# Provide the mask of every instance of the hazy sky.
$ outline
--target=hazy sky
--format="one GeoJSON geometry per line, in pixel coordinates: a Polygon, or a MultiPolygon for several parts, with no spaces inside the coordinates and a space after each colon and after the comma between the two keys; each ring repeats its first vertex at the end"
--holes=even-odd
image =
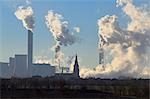
{"type": "MultiPolygon", "coordinates": [[[[51,48],[55,43],[55,42],[52,35],[47,28],[45,22],[45,15],[47,15],[48,10],[53,10],[57,13],[61,14],[64,18],[64,19],[68,21],[70,29],[71,29],[76,26],[81,28],[80,29],[80,33],[76,33],[76,35],[80,38],[80,42],[77,43],[67,47],[62,47],[62,50],[65,54],[65,56],[71,56],[76,54],[77,53],[79,57],[81,66],[96,66],[98,63],[98,35],[97,30],[98,32],[97,20],[102,17],[108,14],[108,15],[112,15],[114,14],[118,16],[122,23],[118,23],[123,27],[126,26],[128,18],[122,13],[121,8],[117,8],[116,5],[116,0],[32,0],[32,3],[29,5],[33,7],[35,19],[34,40],[34,46],[33,48],[34,52],[33,54],[34,60],[38,57],[43,57],[43,59],[50,59],[54,58],[54,54],[52,50],[51,52],[51,48]],[[126,24],[123,23],[125,22],[126,24]]],[[[7,62],[10,56],[14,56],[16,54],[27,54],[27,30],[23,27],[22,22],[18,20],[14,14],[18,6],[25,5],[26,5],[26,1],[24,0],[0,0],[0,53],[1,51],[0,57],[0,61],[7,62]]],[[[150,0],[134,0],[134,5],[148,4],[150,0]]]]}

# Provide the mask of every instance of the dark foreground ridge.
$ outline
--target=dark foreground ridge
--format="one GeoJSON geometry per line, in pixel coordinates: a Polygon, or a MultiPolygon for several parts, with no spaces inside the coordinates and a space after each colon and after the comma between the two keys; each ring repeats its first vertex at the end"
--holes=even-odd
{"type": "Polygon", "coordinates": [[[48,77],[44,78],[38,77],[34,77],[30,78],[21,78],[1,79],[0,86],[1,90],[1,98],[27,98],[74,98],[89,98],[94,99],[92,98],[103,99],[148,99],[150,98],[149,95],[150,90],[148,89],[150,88],[149,84],[150,79],[103,79],[93,79],[95,78],[87,79],[76,79],[68,80],[52,78],[48,77]]]}

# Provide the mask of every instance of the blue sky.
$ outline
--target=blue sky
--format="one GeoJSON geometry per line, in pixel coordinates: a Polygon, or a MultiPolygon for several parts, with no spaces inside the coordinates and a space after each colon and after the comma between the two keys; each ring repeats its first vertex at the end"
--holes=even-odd
{"type": "MultiPolygon", "coordinates": [[[[62,47],[62,50],[65,54],[65,56],[69,56],[74,55],[77,53],[80,58],[80,65],[83,66],[96,66],[98,63],[98,50],[97,46],[98,42],[98,37],[97,30],[98,32],[97,20],[102,17],[106,15],[111,15],[115,14],[115,15],[119,16],[119,24],[121,24],[121,26],[125,26],[127,24],[127,20],[126,16],[122,13],[121,8],[117,8],[116,5],[115,0],[32,0],[32,4],[31,5],[34,11],[35,19],[34,40],[34,54],[33,52],[34,59],[38,56],[45,56],[46,58],[47,59],[54,58],[54,53],[50,49],[55,43],[54,39],[53,39],[52,35],[47,28],[45,22],[45,15],[47,15],[48,10],[53,10],[58,13],[62,15],[67,22],[68,20],[70,29],[71,29],[75,26],[81,27],[80,28],[80,33],[76,33],[77,36],[80,37],[81,41],[71,46],[66,47],[62,47]]],[[[14,13],[18,6],[25,5],[26,5],[25,0],[0,0],[0,53],[1,51],[0,57],[0,61],[7,62],[10,56],[14,56],[16,54],[26,54],[27,52],[27,30],[23,27],[22,22],[17,19],[14,14],[14,13]]],[[[146,4],[144,3],[149,3],[149,0],[136,0],[135,5],[146,4]]]]}

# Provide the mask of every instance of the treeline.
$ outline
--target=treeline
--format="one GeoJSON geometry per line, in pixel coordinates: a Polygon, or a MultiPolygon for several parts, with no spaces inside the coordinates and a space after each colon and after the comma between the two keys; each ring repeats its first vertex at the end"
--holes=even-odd
{"type": "Polygon", "coordinates": [[[150,85],[149,79],[111,79],[73,79],[63,80],[65,79],[57,79],[48,77],[44,78],[38,77],[36,78],[23,78],[25,79],[17,78],[5,79],[1,79],[0,86],[1,90],[5,91],[9,90],[13,91],[19,89],[39,89],[37,90],[44,89],[52,89],[69,90],[91,90],[100,91],[98,92],[113,94],[113,95],[127,97],[125,96],[141,99],[149,99],[150,88],[149,84],[150,85]]]}

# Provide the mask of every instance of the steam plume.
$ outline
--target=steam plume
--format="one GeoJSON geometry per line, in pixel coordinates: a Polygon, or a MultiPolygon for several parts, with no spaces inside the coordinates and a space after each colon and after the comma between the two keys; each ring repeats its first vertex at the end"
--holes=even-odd
{"type": "Polygon", "coordinates": [[[25,7],[22,6],[18,7],[18,8],[15,13],[14,13],[17,18],[22,21],[24,27],[28,30],[29,30],[33,31],[34,25],[35,21],[34,23],[33,11],[31,7],[29,6],[30,7],[25,7]]]}
{"type": "Polygon", "coordinates": [[[80,32],[80,28],[78,27],[74,27],[74,29],[78,34],[80,32]]]}
{"type": "Polygon", "coordinates": [[[55,11],[48,11],[48,13],[45,17],[46,21],[46,24],[49,30],[52,34],[56,42],[56,45],[54,47],[55,53],[55,57],[56,63],[57,65],[59,61],[63,59],[62,57],[65,55],[61,52],[61,46],[66,46],[71,45],[75,43],[77,39],[75,35],[71,32],[69,30],[68,26],[68,22],[63,19],[62,15],[59,14],[54,12],[55,11]]]}
{"type": "Polygon", "coordinates": [[[66,62],[69,67],[70,70],[68,71],[73,72],[74,64],[75,56],[69,56],[66,58],[66,62]]]}
{"type": "Polygon", "coordinates": [[[130,18],[130,21],[126,29],[124,29],[120,27],[118,22],[118,18],[115,14],[111,16],[107,15],[103,17],[98,20],[99,31],[98,33],[100,41],[99,39],[99,46],[100,44],[104,45],[99,47],[103,47],[104,51],[110,52],[107,54],[113,57],[112,58],[111,61],[107,64],[106,65],[105,70],[101,69],[103,68],[99,66],[92,70],[88,69],[82,69],[80,73],[82,77],[92,77],[90,76],[98,77],[117,78],[122,76],[125,77],[133,77],[137,78],[140,77],[145,78],[149,78],[150,76],[149,71],[150,73],[150,62],[149,64],[150,56],[150,52],[148,51],[150,48],[150,16],[149,12],[148,12],[142,8],[136,7],[136,6],[132,4],[132,0],[117,0],[117,6],[123,7],[122,8],[123,12],[130,18]],[[106,42],[108,43],[104,43],[104,41],[106,42]]]}

